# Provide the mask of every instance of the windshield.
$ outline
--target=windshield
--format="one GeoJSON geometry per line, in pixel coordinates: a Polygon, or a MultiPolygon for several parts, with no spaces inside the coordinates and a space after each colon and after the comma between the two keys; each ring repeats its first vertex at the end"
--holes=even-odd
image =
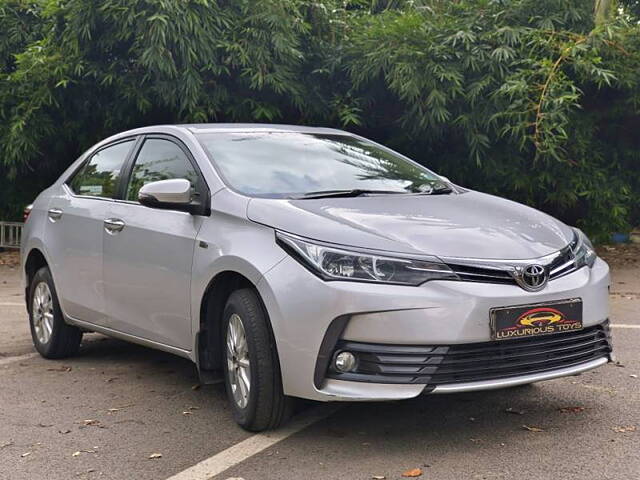
{"type": "Polygon", "coordinates": [[[291,132],[226,132],[222,133],[201,133],[195,134],[231,188],[246,195],[277,198],[302,196],[318,192],[352,190],[387,193],[411,193],[428,192],[447,186],[436,175],[390,150],[370,142],[346,135],[291,132]]]}

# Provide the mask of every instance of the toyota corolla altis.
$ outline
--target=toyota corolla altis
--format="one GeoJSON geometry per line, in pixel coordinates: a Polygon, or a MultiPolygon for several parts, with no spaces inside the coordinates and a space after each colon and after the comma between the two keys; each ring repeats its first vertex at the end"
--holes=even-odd
{"type": "Polygon", "coordinates": [[[77,353],[84,332],[98,332],[186,357],[196,363],[202,382],[212,382],[223,376],[235,420],[246,429],[257,431],[278,426],[290,414],[293,397],[324,401],[360,401],[408,399],[423,394],[459,392],[515,386],[584,372],[611,361],[608,315],[609,270],[582,232],[525,205],[460,187],[394,151],[359,136],[337,130],[277,125],[196,124],[148,127],[117,134],[93,146],[36,199],[25,226],[22,248],[25,293],[35,347],[46,358],[59,358],[77,353]]]}

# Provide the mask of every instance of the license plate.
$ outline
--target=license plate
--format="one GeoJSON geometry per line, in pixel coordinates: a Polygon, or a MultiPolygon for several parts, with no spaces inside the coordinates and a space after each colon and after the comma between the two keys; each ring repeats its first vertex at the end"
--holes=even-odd
{"type": "Polygon", "coordinates": [[[491,331],[492,339],[499,340],[522,338],[566,332],[579,330],[583,328],[582,321],[582,299],[572,299],[556,302],[495,308],[490,310],[491,331]]]}

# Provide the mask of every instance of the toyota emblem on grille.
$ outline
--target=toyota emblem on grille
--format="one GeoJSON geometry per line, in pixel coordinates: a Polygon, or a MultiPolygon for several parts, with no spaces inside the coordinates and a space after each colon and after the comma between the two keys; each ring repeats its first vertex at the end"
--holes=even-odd
{"type": "Polygon", "coordinates": [[[539,291],[548,283],[548,274],[547,270],[544,266],[536,264],[532,264],[526,266],[517,268],[514,276],[518,284],[524,289],[528,291],[539,291]]]}

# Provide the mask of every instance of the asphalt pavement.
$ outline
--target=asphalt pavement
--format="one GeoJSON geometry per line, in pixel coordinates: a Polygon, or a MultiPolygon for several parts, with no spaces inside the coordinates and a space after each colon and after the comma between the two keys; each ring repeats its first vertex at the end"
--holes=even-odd
{"type": "Polygon", "coordinates": [[[529,386],[486,392],[423,397],[405,402],[327,405],[304,404],[295,421],[301,426],[279,437],[249,434],[237,427],[231,418],[222,385],[199,386],[194,365],[178,357],[93,334],[86,335],[79,356],[59,361],[46,361],[33,353],[17,267],[0,260],[0,479],[16,480],[123,479],[166,479],[184,471],[182,478],[198,480],[207,476],[193,467],[201,462],[217,473],[216,479],[396,479],[410,473],[424,479],[640,480],[640,273],[639,250],[610,251],[613,268],[611,300],[615,352],[618,362],[584,374],[529,386]]]}

